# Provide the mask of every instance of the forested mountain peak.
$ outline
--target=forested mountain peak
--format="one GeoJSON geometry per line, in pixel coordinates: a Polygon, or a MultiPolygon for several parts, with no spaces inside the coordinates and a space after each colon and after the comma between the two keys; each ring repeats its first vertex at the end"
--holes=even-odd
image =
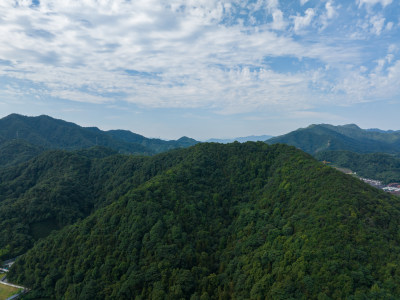
{"type": "Polygon", "coordinates": [[[347,128],[349,128],[359,130],[361,129],[358,125],[354,124],[345,124],[347,125],[342,125],[342,127],[347,128]]]}
{"type": "Polygon", "coordinates": [[[185,136],[182,137],[177,140],[177,142],[183,145],[190,146],[194,145],[198,143],[195,139],[185,136]]]}

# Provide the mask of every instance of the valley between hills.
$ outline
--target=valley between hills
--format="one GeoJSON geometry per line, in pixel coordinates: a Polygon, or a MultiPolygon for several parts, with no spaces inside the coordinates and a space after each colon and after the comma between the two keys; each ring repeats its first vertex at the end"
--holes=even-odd
{"type": "Polygon", "coordinates": [[[0,260],[17,259],[7,270],[7,281],[27,288],[21,299],[325,299],[400,299],[400,199],[330,166],[352,169],[362,177],[377,179],[386,184],[400,182],[400,131],[364,130],[355,125],[334,126],[325,124],[314,125],[262,142],[202,143],[186,137],[173,141],[149,138],[124,130],[103,131],[97,128],[87,128],[46,116],[29,117],[14,114],[0,120],[0,260]]]}

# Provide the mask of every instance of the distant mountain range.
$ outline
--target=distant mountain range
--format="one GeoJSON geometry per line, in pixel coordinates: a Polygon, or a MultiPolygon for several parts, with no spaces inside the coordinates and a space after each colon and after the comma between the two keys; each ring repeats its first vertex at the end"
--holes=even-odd
{"type": "Polygon", "coordinates": [[[325,124],[318,124],[296,130],[287,134],[269,139],[265,142],[272,144],[281,143],[292,145],[311,154],[320,161],[325,161],[333,166],[349,169],[363,177],[381,180],[385,183],[400,182],[400,131],[374,129],[361,129],[356,125],[352,124],[340,126],[336,126],[325,124]]]}
{"type": "Polygon", "coordinates": [[[234,142],[236,141],[242,143],[250,141],[256,142],[257,141],[265,141],[273,137],[274,136],[267,135],[263,135],[257,136],[251,135],[253,136],[242,137],[227,139],[222,139],[212,138],[205,141],[206,142],[212,142],[221,143],[225,144],[234,142]]]}
{"type": "Polygon", "coordinates": [[[172,149],[191,146],[198,143],[196,140],[185,137],[183,137],[178,140],[167,141],[159,139],[152,139],[124,130],[119,130],[103,131],[95,127],[82,127],[76,124],[53,118],[44,115],[36,117],[29,117],[16,114],[12,114],[4,118],[0,119],[0,152],[12,152],[9,148],[18,147],[21,152],[21,147],[39,147],[35,151],[47,149],[57,149],[72,150],[88,148],[95,146],[102,146],[110,148],[121,153],[142,154],[149,155],[158,153],[172,149]]]}
{"type": "Polygon", "coordinates": [[[383,131],[375,129],[366,130],[361,128],[354,124],[340,126],[336,126],[325,124],[311,125],[306,128],[301,128],[287,134],[269,139],[266,142],[270,144],[281,143],[292,145],[302,150],[311,154],[315,154],[321,151],[336,150],[345,150],[360,153],[371,153],[375,152],[390,153],[396,153],[400,152],[400,131],[383,131]]]}

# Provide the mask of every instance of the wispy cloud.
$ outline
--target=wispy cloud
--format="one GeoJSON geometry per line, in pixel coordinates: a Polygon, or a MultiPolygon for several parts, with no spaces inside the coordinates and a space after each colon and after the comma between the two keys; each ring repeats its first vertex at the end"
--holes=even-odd
{"type": "Polygon", "coordinates": [[[385,18],[381,17],[383,16],[376,15],[374,16],[372,16],[369,21],[370,21],[371,27],[371,32],[377,35],[380,35],[384,27],[385,22],[385,18]]]}
{"type": "Polygon", "coordinates": [[[392,3],[392,0],[357,0],[357,2],[359,6],[360,7],[364,5],[371,6],[378,4],[380,4],[384,7],[392,3]]]}
{"type": "Polygon", "coordinates": [[[325,11],[320,17],[322,25],[322,29],[325,29],[328,25],[330,21],[338,15],[337,10],[338,8],[334,6],[333,2],[331,1],[327,1],[325,5],[325,11]]]}
{"type": "Polygon", "coordinates": [[[304,28],[309,26],[312,20],[315,15],[315,13],[314,9],[310,8],[308,8],[305,12],[304,16],[298,15],[293,17],[294,23],[294,30],[297,34],[298,33],[304,28]]]}

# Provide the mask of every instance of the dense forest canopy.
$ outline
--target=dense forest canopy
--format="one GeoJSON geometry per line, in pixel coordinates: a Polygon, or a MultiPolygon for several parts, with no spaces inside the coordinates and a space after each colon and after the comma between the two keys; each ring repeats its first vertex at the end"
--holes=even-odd
{"type": "MultiPolygon", "coordinates": [[[[320,163],[307,154],[286,145],[257,143],[209,144],[208,143],[151,157],[136,157],[112,154],[98,157],[76,152],[52,152],[41,158],[30,172],[37,172],[36,179],[27,183],[13,201],[19,201],[38,184],[46,184],[50,192],[53,188],[46,178],[51,178],[52,164],[66,162],[66,167],[72,155],[77,163],[68,170],[65,182],[55,183],[54,190],[63,185],[65,210],[69,212],[69,192],[83,193],[75,199],[87,199],[73,205],[82,216],[81,220],[66,226],[35,243],[33,248],[19,258],[10,271],[9,278],[31,288],[28,298],[71,299],[339,299],[391,299],[400,297],[400,270],[397,263],[400,259],[400,205],[398,199],[320,163]],[[84,190],[67,188],[82,181],[86,182],[84,190]],[[56,161],[45,163],[53,156],[57,156],[56,161]],[[73,174],[79,175],[75,181],[73,174]]],[[[20,172],[4,174],[2,178],[10,181],[17,180],[26,172],[23,167],[20,172]]],[[[54,216],[66,224],[73,221],[60,211],[54,211],[54,216]]],[[[58,198],[48,199],[49,205],[58,198]]]]}
{"type": "Polygon", "coordinates": [[[46,151],[31,160],[15,166],[0,168],[0,259],[14,257],[23,253],[33,245],[34,241],[49,234],[51,230],[55,230],[72,223],[87,216],[97,208],[112,202],[128,190],[142,183],[167,167],[177,159],[172,157],[173,153],[169,154],[169,163],[162,164],[158,161],[163,161],[165,153],[155,157],[124,155],[118,154],[112,150],[101,146],[88,149],[74,151],[56,150],[46,151]]]}

